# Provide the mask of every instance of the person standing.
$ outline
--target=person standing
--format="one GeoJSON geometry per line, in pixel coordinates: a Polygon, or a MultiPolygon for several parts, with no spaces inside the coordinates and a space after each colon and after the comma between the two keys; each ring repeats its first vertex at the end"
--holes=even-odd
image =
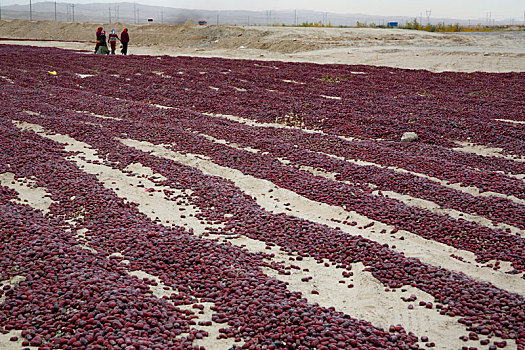
{"type": "Polygon", "coordinates": [[[129,41],[129,37],[128,30],[126,27],[121,34],[120,39],[122,46],[121,52],[123,55],[127,55],[127,50],[129,41]]]}
{"type": "Polygon", "coordinates": [[[100,33],[99,40],[99,46],[97,52],[97,54],[109,54],[109,51],[107,45],[106,39],[106,35],[105,31],[103,31],[100,33]]]}
{"type": "Polygon", "coordinates": [[[96,54],[98,50],[99,46],[100,39],[100,35],[103,29],[102,27],[98,27],[96,33],[96,42],[95,49],[94,53],[96,54]]]}
{"type": "Polygon", "coordinates": [[[111,33],[110,33],[108,38],[111,49],[111,54],[113,55],[115,54],[116,44],[117,39],[119,39],[117,33],[116,35],[115,29],[112,29],[111,33]]]}

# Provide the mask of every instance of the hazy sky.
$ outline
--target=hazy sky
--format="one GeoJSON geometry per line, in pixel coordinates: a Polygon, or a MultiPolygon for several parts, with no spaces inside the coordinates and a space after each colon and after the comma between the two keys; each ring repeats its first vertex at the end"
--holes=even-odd
{"type": "MultiPolygon", "coordinates": [[[[511,17],[520,22],[524,21],[525,0],[320,0],[233,0],[138,0],[135,2],[151,5],[200,9],[221,10],[265,10],[306,9],[331,12],[346,13],[360,13],[374,15],[392,16],[396,15],[405,16],[413,16],[426,15],[426,10],[431,10],[431,17],[462,18],[486,18],[489,11],[492,19],[507,19],[511,17]]],[[[56,2],[83,3],[115,3],[115,0],[75,0],[61,1],[56,2]]],[[[28,4],[30,0],[0,0],[3,6],[13,4],[28,4]]],[[[33,3],[41,1],[32,0],[33,3]]]]}

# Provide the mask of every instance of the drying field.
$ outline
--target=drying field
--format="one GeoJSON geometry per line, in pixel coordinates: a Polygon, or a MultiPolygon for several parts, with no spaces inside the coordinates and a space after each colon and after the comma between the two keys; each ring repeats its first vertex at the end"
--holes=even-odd
{"type": "Polygon", "coordinates": [[[53,48],[0,45],[0,348],[188,349],[277,348],[302,349],[418,349],[525,349],[525,73],[445,73],[378,67],[160,56],[103,57],[53,48]],[[402,133],[417,131],[419,142],[400,143],[402,133]]]}

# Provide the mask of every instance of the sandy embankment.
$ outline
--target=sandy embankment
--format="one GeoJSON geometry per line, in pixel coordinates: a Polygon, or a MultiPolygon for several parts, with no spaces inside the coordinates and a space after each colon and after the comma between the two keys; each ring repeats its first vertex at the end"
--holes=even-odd
{"type": "Polygon", "coordinates": [[[433,33],[394,29],[352,28],[310,28],[221,26],[199,27],[189,23],[184,25],[128,25],[120,23],[107,24],[91,23],[71,23],[44,21],[11,20],[0,22],[0,38],[61,40],[57,41],[0,41],[2,43],[58,47],[92,51],[95,29],[101,25],[107,30],[128,27],[131,37],[130,53],[153,55],[183,55],[205,57],[217,56],[229,58],[348,64],[363,64],[435,71],[452,71],[471,72],[475,71],[498,72],[525,71],[525,31],[467,34],[433,33]]]}

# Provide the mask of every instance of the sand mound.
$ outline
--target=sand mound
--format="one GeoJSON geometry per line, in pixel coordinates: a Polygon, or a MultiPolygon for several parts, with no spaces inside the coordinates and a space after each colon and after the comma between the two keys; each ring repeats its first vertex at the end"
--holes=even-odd
{"type": "MultiPolygon", "coordinates": [[[[437,72],[448,71],[525,72],[525,31],[491,33],[451,34],[421,32],[408,30],[364,28],[312,28],[240,26],[199,26],[190,20],[182,25],[163,25],[159,24],[139,25],[120,23],[71,23],[48,21],[9,20],[0,22],[0,38],[48,40],[58,40],[62,41],[19,41],[18,44],[57,47],[90,51],[94,42],[96,28],[102,26],[107,30],[116,29],[118,33],[127,26],[131,37],[130,54],[165,55],[178,55],[309,62],[335,64],[361,64],[416,69],[425,69],[437,72]]],[[[8,40],[4,42],[11,44],[17,41],[8,40]]]]}
{"type": "MultiPolygon", "coordinates": [[[[399,30],[322,28],[257,27],[219,26],[200,27],[192,21],[188,21],[183,25],[162,25],[158,24],[144,25],[138,25],[119,23],[71,23],[48,21],[9,20],[0,22],[0,37],[6,38],[39,39],[73,41],[94,41],[96,28],[102,26],[108,31],[114,28],[119,32],[126,27],[129,31],[133,43],[139,43],[144,46],[157,45],[179,47],[235,49],[241,47],[251,49],[265,50],[282,53],[292,53],[347,46],[351,47],[393,43],[404,45],[411,45],[415,42],[441,40],[440,36],[432,33],[410,32],[399,30]]],[[[472,38],[461,37],[453,39],[464,45],[469,45],[472,38]]]]}
{"type": "Polygon", "coordinates": [[[106,31],[115,28],[118,32],[127,27],[133,44],[139,44],[145,46],[164,46],[206,48],[211,47],[229,49],[235,49],[242,46],[248,48],[268,50],[286,53],[319,49],[320,45],[313,42],[299,42],[295,39],[279,39],[280,34],[270,36],[268,31],[255,30],[247,28],[232,26],[220,26],[200,27],[192,21],[188,21],[183,25],[162,25],[158,24],[146,25],[138,25],[119,23],[71,23],[48,21],[38,21],[12,20],[0,22],[0,38],[39,39],[69,41],[94,41],[96,28],[102,25],[106,31]]]}

